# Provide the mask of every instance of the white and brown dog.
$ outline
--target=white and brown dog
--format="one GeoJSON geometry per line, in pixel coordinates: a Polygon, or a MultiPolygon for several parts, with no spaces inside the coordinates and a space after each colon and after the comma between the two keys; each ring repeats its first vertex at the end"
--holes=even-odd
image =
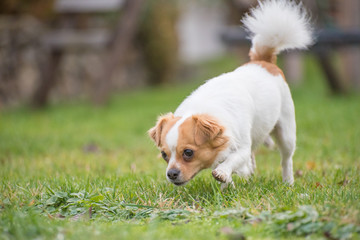
{"type": "Polygon", "coordinates": [[[168,164],[166,175],[169,181],[176,185],[183,185],[193,178],[197,173],[203,169],[211,167],[214,178],[223,183],[222,188],[232,182],[232,174],[236,174],[242,177],[246,177],[253,173],[256,166],[254,156],[254,150],[265,141],[271,141],[270,134],[274,137],[280,149],[283,181],[292,184],[294,180],[293,175],[292,157],[295,150],[296,140],[296,127],[294,106],[289,88],[283,73],[276,65],[276,55],[285,49],[305,48],[312,42],[311,31],[308,17],[302,6],[291,1],[285,0],[268,0],[259,3],[258,7],[254,9],[242,20],[246,28],[251,34],[252,46],[249,54],[251,61],[231,72],[223,74],[206,82],[196,90],[180,104],[174,114],[170,113],[159,117],[156,126],[149,130],[149,134],[161,151],[163,157],[168,164]]]}

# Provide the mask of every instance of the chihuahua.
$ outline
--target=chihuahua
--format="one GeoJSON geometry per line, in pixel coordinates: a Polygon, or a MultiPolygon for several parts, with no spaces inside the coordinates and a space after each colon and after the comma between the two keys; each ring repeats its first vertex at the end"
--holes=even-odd
{"type": "Polygon", "coordinates": [[[252,44],[249,54],[250,61],[231,72],[223,74],[207,81],[183,101],[174,113],[169,113],[159,117],[155,126],[149,130],[149,135],[161,152],[162,156],[167,163],[166,176],[169,181],[176,185],[183,185],[193,178],[201,169],[212,168],[212,176],[222,184],[222,189],[232,182],[232,173],[245,178],[254,173],[256,165],[254,152],[258,146],[265,142],[272,142],[271,135],[277,144],[281,154],[282,179],[291,185],[294,181],[292,159],[296,144],[296,127],[294,106],[290,91],[282,71],[276,64],[277,55],[284,50],[305,48],[312,43],[311,28],[308,15],[302,5],[288,0],[263,0],[245,16],[242,21],[251,38],[252,44]]]}

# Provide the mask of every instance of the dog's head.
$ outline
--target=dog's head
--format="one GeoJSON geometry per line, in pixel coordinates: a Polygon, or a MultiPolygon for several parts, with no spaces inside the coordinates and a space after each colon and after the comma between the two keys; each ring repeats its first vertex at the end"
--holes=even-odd
{"type": "Polygon", "coordinates": [[[159,117],[155,126],[149,130],[149,134],[157,146],[161,151],[161,155],[168,164],[166,172],[167,179],[176,185],[182,185],[186,183],[190,180],[200,171],[211,166],[219,152],[225,148],[228,139],[224,134],[224,127],[219,124],[217,120],[210,116],[205,114],[194,115],[187,117],[176,117],[171,113],[159,117]]]}

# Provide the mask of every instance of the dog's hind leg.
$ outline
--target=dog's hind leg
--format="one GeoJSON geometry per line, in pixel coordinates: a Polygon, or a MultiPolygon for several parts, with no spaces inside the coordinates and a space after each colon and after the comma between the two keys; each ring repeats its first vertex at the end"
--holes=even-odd
{"type": "Polygon", "coordinates": [[[296,144],[296,131],[295,114],[289,114],[284,118],[280,119],[273,131],[273,134],[277,143],[278,144],[281,156],[282,173],[283,181],[288,183],[292,185],[294,181],[293,172],[293,162],[292,158],[295,150],[296,144]]]}
{"type": "Polygon", "coordinates": [[[272,138],[270,137],[272,136],[267,136],[264,142],[264,144],[268,149],[273,150],[275,148],[275,144],[272,138]]]}

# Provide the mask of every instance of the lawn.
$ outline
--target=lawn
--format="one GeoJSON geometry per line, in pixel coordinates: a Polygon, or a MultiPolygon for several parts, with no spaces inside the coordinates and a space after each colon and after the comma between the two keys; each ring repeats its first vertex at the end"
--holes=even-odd
{"type": "Polygon", "coordinates": [[[235,177],[235,187],[221,192],[219,184],[213,179],[209,170],[204,171],[184,187],[176,187],[167,182],[165,175],[166,162],[158,157],[159,153],[145,132],[154,124],[158,114],[174,111],[183,98],[207,78],[235,68],[238,63],[233,57],[226,57],[203,65],[194,79],[168,86],[121,93],[113,97],[106,107],[94,107],[86,102],[66,102],[53,104],[44,110],[35,110],[25,107],[2,111],[0,123],[0,239],[205,239],[333,239],[360,239],[360,95],[332,96],[328,93],[316,64],[311,58],[306,61],[305,84],[292,90],[296,109],[298,132],[297,150],[294,157],[295,184],[292,188],[281,182],[280,158],[278,152],[262,148],[257,153],[257,171],[249,181],[235,177]]]}

